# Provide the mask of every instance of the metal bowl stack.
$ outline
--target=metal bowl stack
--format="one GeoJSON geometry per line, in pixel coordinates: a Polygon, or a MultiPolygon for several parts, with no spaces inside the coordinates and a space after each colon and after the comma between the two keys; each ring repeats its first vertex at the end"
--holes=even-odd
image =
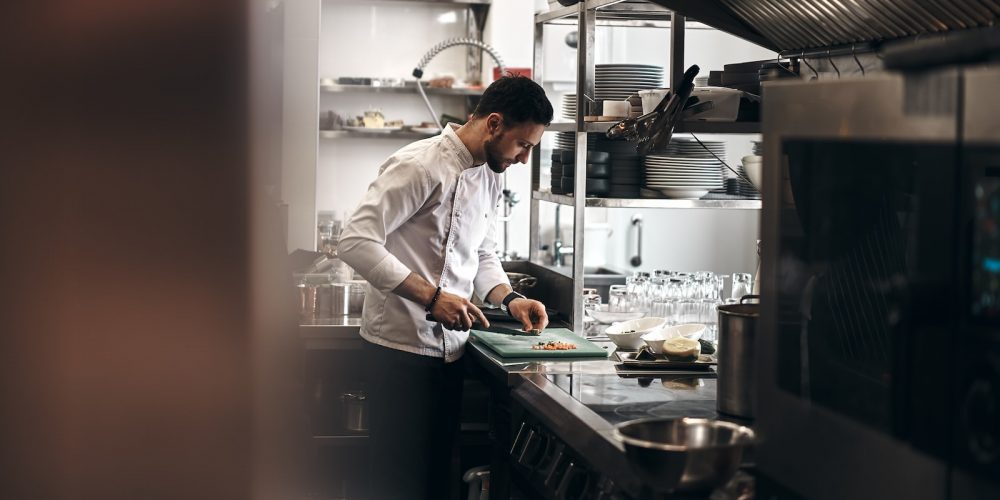
{"type": "Polygon", "coordinates": [[[726,484],[739,468],[745,447],[753,443],[755,436],[753,431],[749,428],[725,421],[693,418],[670,419],[652,418],[622,423],[615,427],[614,436],[624,444],[627,458],[634,471],[643,482],[658,492],[689,491],[705,492],[726,484]]]}

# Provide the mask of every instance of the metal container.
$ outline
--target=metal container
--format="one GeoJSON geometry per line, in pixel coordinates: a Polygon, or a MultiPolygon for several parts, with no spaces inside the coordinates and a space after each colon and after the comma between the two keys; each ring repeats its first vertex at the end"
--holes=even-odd
{"type": "Polygon", "coordinates": [[[367,282],[363,280],[354,280],[350,282],[348,313],[355,316],[362,314],[365,297],[366,294],[367,282]]]}
{"type": "Polygon", "coordinates": [[[353,432],[364,432],[368,431],[368,405],[366,393],[359,391],[355,392],[348,392],[341,395],[341,400],[345,410],[345,430],[353,432]]]}
{"type": "Polygon", "coordinates": [[[744,448],[753,443],[755,436],[753,431],[749,428],[725,421],[691,418],[671,419],[651,418],[627,422],[617,425],[614,430],[614,437],[623,442],[627,459],[633,470],[643,482],[659,492],[686,491],[706,492],[724,484],[736,473],[741,463],[744,448]]]}
{"type": "Polygon", "coordinates": [[[534,287],[537,283],[537,278],[527,274],[512,272],[507,272],[506,274],[511,285],[512,290],[518,293],[525,294],[526,291],[534,287]]]}
{"type": "Polygon", "coordinates": [[[755,356],[754,347],[756,326],[759,318],[760,304],[744,303],[760,297],[755,295],[742,296],[739,304],[719,305],[718,310],[718,331],[719,341],[717,373],[718,379],[717,408],[719,412],[751,420],[754,416],[755,367],[755,356]]]}
{"type": "Polygon", "coordinates": [[[331,290],[331,299],[330,316],[342,316],[350,314],[350,308],[351,286],[349,283],[335,283],[329,286],[331,290]]]}

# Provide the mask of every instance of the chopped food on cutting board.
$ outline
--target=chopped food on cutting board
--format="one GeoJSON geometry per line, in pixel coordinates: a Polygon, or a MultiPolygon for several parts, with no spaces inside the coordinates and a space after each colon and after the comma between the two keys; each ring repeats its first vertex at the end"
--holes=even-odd
{"type": "Polygon", "coordinates": [[[578,348],[575,344],[567,342],[555,341],[551,341],[547,342],[538,342],[537,344],[530,346],[534,350],[572,350],[578,348]]]}
{"type": "Polygon", "coordinates": [[[701,353],[701,344],[696,340],[681,337],[667,340],[663,345],[663,353],[670,361],[696,361],[701,353]]]}

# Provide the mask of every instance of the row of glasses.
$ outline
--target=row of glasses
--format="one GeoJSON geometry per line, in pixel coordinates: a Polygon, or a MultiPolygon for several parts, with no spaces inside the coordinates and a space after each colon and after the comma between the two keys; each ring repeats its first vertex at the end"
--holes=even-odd
{"type": "Polygon", "coordinates": [[[642,311],[652,316],[665,318],[669,325],[692,323],[698,323],[707,325],[707,330],[703,338],[714,341],[717,337],[718,313],[717,308],[723,303],[737,301],[752,290],[752,279],[749,273],[733,273],[731,280],[732,285],[729,298],[724,300],[725,281],[730,276],[720,275],[707,271],[679,272],[664,270],[655,270],[652,274],[643,272],[636,273],[626,279],[626,285],[613,285],[609,296],[609,311],[642,311]]]}

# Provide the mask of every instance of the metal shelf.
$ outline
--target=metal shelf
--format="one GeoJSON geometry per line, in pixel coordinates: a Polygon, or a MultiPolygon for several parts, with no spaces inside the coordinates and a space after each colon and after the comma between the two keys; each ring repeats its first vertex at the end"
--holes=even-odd
{"type": "MultiPolygon", "coordinates": [[[[598,25],[621,26],[648,26],[668,23],[671,19],[671,11],[659,5],[642,0],[586,0],[586,9],[596,11],[595,21],[598,25]]],[[[549,12],[537,14],[534,19],[536,24],[548,23],[559,24],[565,24],[572,20],[574,23],[579,12],[579,4],[566,7],[553,8],[549,12]]]]}
{"type": "Polygon", "coordinates": [[[437,134],[427,134],[404,130],[389,132],[371,132],[348,130],[319,130],[320,138],[327,139],[352,138],[381,139],[421,139],[433,136],[437,134]]]}
{"type": "MultiPolygon", "coordinates": [[[[740,210],[761,210],[761,200],[705,200],[640,198],[636,199],[616,198],[602,198],[586,197],[584,205],[588,207],[617,208],[647,208],[670,209],[717,209],[740,210]]],[[[575,197],[571,195],[560,195],[545,191],[536,191],[531,194],[533,199],[562,205],[573,206],[575,197]]]]}
{"type": "MultiPolygon", "coordinates": [[[[323,93],[362,92],[387,93],[402,93],[419,95],[415,85],[390,86],[353,85],[337,84],[321,84],[320,88],[323,93]]],[[[468,88],[437,88],[424,86],[424,90],[429,95],[458,96],[479,96],[483,94],[483,89],[468,88]]]]}
{"type": "MultiPolygon", "coordinates": [[[[698,133],[721,134],[760,134],[760,122],[717,122],[695,121],[685,121],[678,124],[674,131],[676,133],[698,133]]],[[[606,131],[618,121],[613,122],[584,122],[584,131],[602,133],[606,131]]],[[[545,131],[564,132],[577,132],[577,125],[573,122],[556,122],[549,125],[545,131]]]]}

